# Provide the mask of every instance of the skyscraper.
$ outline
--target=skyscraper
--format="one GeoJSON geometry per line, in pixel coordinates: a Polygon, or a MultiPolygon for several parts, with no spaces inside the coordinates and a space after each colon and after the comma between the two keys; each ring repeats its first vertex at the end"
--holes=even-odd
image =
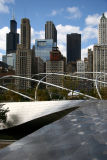
{"type": "MultiPolygon", "coordinates": [[[[33,66],[33,64],[35,53],[34,49],[31,50],[30,48],[31,34],[31,30],[30,23],[29,19],[25,18],[21,20],[21,44],[17,46],[16,59],[16,75],[18,75],[26,77],[31,77],[32,71],[32,69],[35,69],[31,66],[33,66]]],[[[31,85],[30,81],[28,81],[21,79],[16,81],[18,88],[25,89],[27,89],[31,87],[31,85]]]]}
{"type": "Polygon", "coordinates": [[[10,31],[6,36],[6,54],[15,53],[16,53],[17,45],[19,42],[19,34],[17,32],[17,23],[14,18],[11,20],[10,21],[10,31]]]}
{"type": "MultiPolygon", "coordinates": [[[[93,72],[105,72],[106,74],[107,70],[107,19],[103,13],[102,16],[100,20],[99,27],[98,44],[96,45],[94,45],[93,52],[93,72]]],[[[101,77],[99,78],[100,80],[107,81],[107,75],[102,76],[104,77],[99,76],[101,77]]],[[[98,77],[97,76],[97,74],[94,74],[94,78],[98,77]]],[[[104,85],[100,84],[100,88],[102,86],[107,86],[107,85],[104,85]]]]}
{"type": "Polygon", "coordinates": [[[57,46],[57,31],[55,26],[52,21],[47,21],[45,25],[45,39],[53,39],[53,42],[56,43],[57,46]]]}
{"type": "Polygon", "coordinates": [[[76,61],[81,59],[81,34],[73,33],[71,34],[67,34],[67,63],[72,61],[75,62],[76,62],[76,61]]]}
{"type": "MultiPolygon", "coordinates": [[[[88,72],[93,72],[93,51],[90,49],[88,49],[88,72]]],[[[93,77],[93,73],[92,75],[91,73],[87,76],[92,79],[93,77]]]]}
{"type": "Polygon", "coordinates": [[[36,39],[35,44],[35,51],[36,57],[40,57],[45,63],[47,60],[50,60],[50,51],[52,51],[52,49],[54,46],[53,39],[45,39],[47,40],[43,39],[36,39]]]}
{"type": "Polygon", "coordinates": [[[107,19],[104,14],[103,12],[101,19],[100,18],[99,29],[98,40],[98,44],[101,45],[107,45],[107,19]]]}
{"type": "Polygon", "coordinates": [[[31,30],[30,23],[29,19],[25,18],[21,20],[21,43],[23,50],[25,48],[26,49],[30,49],[31,37],[31,30]]]}

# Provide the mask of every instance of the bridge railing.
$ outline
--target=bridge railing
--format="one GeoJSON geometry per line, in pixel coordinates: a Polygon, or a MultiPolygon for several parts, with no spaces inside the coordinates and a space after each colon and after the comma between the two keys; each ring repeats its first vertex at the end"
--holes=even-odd
{"type": "MultiPolygon", "coordinates": [[[[56,73],[41,73],[33,75],[33,77],[35,76],[42,75],[46,75],[40,80],[31,78],[20,76],[12,75],[8,75],[0,78],[0,79],[11,78],[16,78],[23,79],[31,81],[36,82],[38,83],[35,91],[35,100],[37,99],[37,91],[40,84],[40,83],[44,83],[43,84],[51,86],[65,90],[76,93],[83,96],[88,97],[86,98],[96,99],[96,98],[86,94],[79,92],[74,91],[70,89],[56,85],[51,83],[46,82],[42,81],[48,76],[51,75],[55,75],[74,78],[85,80],[91,81],[95,83],[97,93],[98,93],[100,99],[102,99],[101,95],[98,88],[98,83],[107,84],[107,82],[101,81],[98,80],[98,75],[96,79],[92,79],[84,77],[80,77],[74,74],[79,74],[83,73],[90,74],[96,74],[101,75],[99,74],[107,75],[107,73],[101,72],[76,72],[76,73],[69,75],[71,74],[56,73]]],[[[8,90],[10,90],[10,91],[20,95],[31,100],[34,100],[34,99],[23,94],[10,89],[3,86],[0,86],[0,88],[8,90]]]]}

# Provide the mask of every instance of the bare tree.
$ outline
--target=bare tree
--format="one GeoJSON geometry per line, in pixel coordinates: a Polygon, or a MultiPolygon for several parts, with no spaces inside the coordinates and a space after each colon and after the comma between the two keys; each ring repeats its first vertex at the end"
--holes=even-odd
{"type": "Polygon", "coordinates": [[[9,112],[9,108],[4,109],[3,106],[5,104],[0,104],[0,123],[6,123],[7,117],[7,112],[9,112]]]}

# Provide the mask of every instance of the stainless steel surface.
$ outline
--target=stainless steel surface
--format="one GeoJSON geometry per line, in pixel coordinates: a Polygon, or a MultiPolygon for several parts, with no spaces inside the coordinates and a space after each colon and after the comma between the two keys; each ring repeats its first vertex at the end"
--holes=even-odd
{"type": "Polygon", "coordinates": [[[80,104],[80,108],[70,113],[63,118],[49,125],[44,127],[30,135],[16,142],[11,145],[0,151],[0,160],[34,160],[107,160],[107,101],[85,101],[81,103],[80,104]]]}
{"type": "MultiPolygon", "coordinates": [[[[8,107],[9,108],[9,112],[7,114],[7,121],[9,125],[8,126],[4,126],[4,128],[7,128],[9,126],[16,126],[27,122],[35,119],[41,117],[51,114],[56,112],[61,111],[65,109],[73,107],[77,105],[81,102],[82,102],[82,100],[72,101],[68,100],[70,101],[43,101],[27,102],[21,102],[5,103],[2,104],[6,104],[2,107],[6,108],[8,107]]],[[[0,129],[3,129],[3,125],[1,123],[1,127],[0,129]]]]}

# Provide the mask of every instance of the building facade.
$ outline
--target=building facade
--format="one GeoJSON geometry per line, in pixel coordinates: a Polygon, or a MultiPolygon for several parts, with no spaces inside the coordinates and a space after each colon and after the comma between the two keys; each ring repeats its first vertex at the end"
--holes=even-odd
{"type": "Polygon", "coordinates": [[[45,39],[53,39],[53,42],[56,43],[57,46],[57,31],[55,26],[53,22],[51,21],[47,21],[45,25],[45,39]]]}
{"type": "MultiPolygon", "coordinates": [[[[107,45],[94,45],[93,54],[93,72],[103,72],[107,73],[107,45]]],[[[99,80],[107,81],[107,75],[103,75],[105,76],[99,77],[99,80]]],[[[97,74],[94,74],[94,78],[96,78],[97,74]]],[[[106,86],[104,85],[99,85],[102,86],[106,86]]]]}
{"type": "Polygon", "coordinates": [[[35,42],[35,56],[38,57],[39,57],[45,62],[48,60],[50,60],[50,51],[52,51],[52,49],[55,45],[56,47],[56,45],[53,41],[52,39],[45,39],[47,40],[43,39],[37,39],[35,42]]]}
{"type": "Polygon", "coordinates": [[[11,53],[6,56],[8,66],[12,67],[13,70],[16,70],[16,53],[11,53]]]}
{"type": "Polygon", "coordinates": [[[36,74],[40,73],[44,73],[45,71],[45,64],[43,60],[39,57],[35,57],[35,63],[36,69],[35,67],[36,73],[36,74]]]}
{"type": "MultiPolygon", "coordinates": [[[[77,72],[85,72],[85,65],[84,61],[80,60],[78,60],[77,63],[77,72]]],[[[78,75],[81,77],[85,77],[85,73],[79,73],[78,75]]]]}
{"type": "Polygon", "coordinates": [[[2,61],[8,65],[8,66],[14,70],[16,70],[16,53],[9,53],[11,54],[3,55],[2,57],[2,61]]]}
{"type": "MultiPolygon", "coordinates": [[[[35,53],[34,51],[34,47],[32,50],[30,49],[31,35],[31,30],[30,23],[29,19],[25,18],[21,20],[21,45],[20,43],[17,47],[16,56],[16,75],[23,76],[21,77],[26,77],[30,78],[32,75],[32,71],[35,53]]],[[[19,81],[19,78],[16,82],[17,85],[19,89],[27,89],[31,88],[31,82],[28,80],[20,79],[19,81]]]]}
{"type": "MultiPolygon", "coordinates": [[[[46,64],[46,73],[64,73],[65,71],[65,60],[61,54],[62,53],[58,50],[57,46],[56,48],[52,48],[54,49],[50,52],[50,61],[47,61],[46,64]]],[[[51,75],[50,75],[46,77],[46,82],[61,86],[63,86],[63,76],[53,75],[55,74],[51,75]]]]}
{"type": "MultiPolygon", "coordinates": [[[[100,20],[99,27],[99,33],[98,38],[99,36],[98,43],[97,45],[94,45],[93,52],[93,72],[103,72],[107,73],[107,19],[104,14],[103,14],[100,20]]],[[[107,75],[102,76],[98,76],[98,74],[94,74],[94,78],[95,78],[99,79],[103,81],[107,81],[107,75]]],[[[100,87],[104,87],[107,86],[107,85],[101,84],[100,83],[100,87]]]]}
{"type": "MultiPolygon", "coordinates": [[[[88,72],[93,72],[93,51],[90,49],[88,49],[88,72]]],[[[93,74],[91,73],[87,76],[92,79],[93,78],[93,74]]]]}
{"type": "Polygon", "coordinates": [[[98,44],[101,45],[107,45],[107,19],[104,14],[105,13],[103,13],[101,18],[100,21],[98,29],[99,33],[98,34],[98,44]]]}
{"type": "Polygon", "coordinates": [[[78,60],[81,60],[81,34],[73,33],[71,34],[67,34],[67,63],[72,61],[75,62],[78,60]]]}
{"type": "Polygon", "coordinates": [[[17,21],[16,23],[15,19],[11,19],[13,20],[10,20],[10,31],[7,35],[6,33],[6,54],[15,53],[16,53],[17,48],[17,44],[19,44],[19,34],[17,32],[17,21]]]}
{"type": "Polygon", "coordinates": [[[77,63],[72,61],[72,62],[67,63],[66,67],[66,71],[68,74],[72,73],[77,72],[77,63]]]}

